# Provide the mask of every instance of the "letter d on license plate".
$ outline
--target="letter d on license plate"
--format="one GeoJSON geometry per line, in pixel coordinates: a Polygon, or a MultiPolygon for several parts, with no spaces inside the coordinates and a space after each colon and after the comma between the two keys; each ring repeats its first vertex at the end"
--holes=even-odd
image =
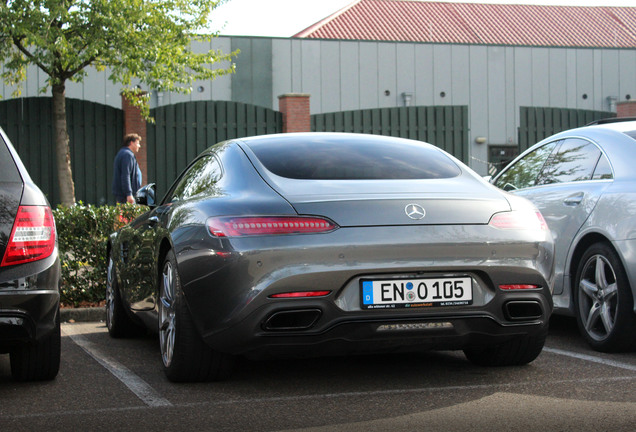
{"type": "Polygon", "coordinates": [[[372,280],[367,279],[361,280],[361,309],[369,309],[448,306],[467,305],[472,304],[472,279],[468,277],[454,277],[448,278],[400,279],[372,280]]]}

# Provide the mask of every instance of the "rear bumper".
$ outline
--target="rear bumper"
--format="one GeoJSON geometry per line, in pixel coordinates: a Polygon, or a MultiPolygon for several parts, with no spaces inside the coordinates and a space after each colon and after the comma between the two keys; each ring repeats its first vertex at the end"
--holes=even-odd
{"type": "Polygon", "coordinates": [[[60,269],[59,260],[55,259],[46,268],[36,274],[27,277],[5,280],[0,285],[0,349],[15,343],[39,339],[54,330],[59,312],[60,295],[59,291],[60,269]]]}
{"type": "Polygon", "coordinates": [[[391,313],[369,311],[354,313],[344,313],[332,304],[311,302],[282,302],[262,308],[241,323],[221,331],[204,335],[205,342],[219,351],[256,357],[335,355],[362,353],[405,352],[432,350],[455,350],[501,343],[517,337],[546,334],[552,309],[552,300],[538,292],[518,296],[512,295],[505,299],[493,301],[486,309],[467,311],[454,310],[442,311],[427,311],[419,314],[391,313]],[[271,325],[273,317],[284,317],[288,312],[290,319],[280,318],[275,322],[281,326],[271,325]],[[307,312],[306,319],[293,313],[307,312]],[[513,304],[522,306],[510,308],[513,304]]]}

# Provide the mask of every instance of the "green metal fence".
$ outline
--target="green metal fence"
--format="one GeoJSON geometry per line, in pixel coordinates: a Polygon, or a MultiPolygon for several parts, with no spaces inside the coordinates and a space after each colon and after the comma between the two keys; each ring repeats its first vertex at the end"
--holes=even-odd
{"type": "MultiPolygon", "coordinates": [[[[112,163],[115,153],[119,149],[123,135],[123,111],[111,107],[91,102],[73,99],[66,100],[68,132],[70,141],[71,159],[76,198],[86,203],[105,203],[112,199],[111,195],[112,163]]],[[[0,124],[12,142],[33,179],[47,196],[53,207],[59,203],[59,191],[56,168],[55,147],[52,117],[52,105],[50,97],[32,97],[0,101],[0,124]]]]}
{"type": "MultiPolygon", "coordinates": [[[[150,111],[156,122],[148,125],[147,141],[148,171],[146,181],[157,183],[159,194],[163,194],[178,175],[197,154],[217,142],[238,137],[282,132],[282,114],[271,109],[235,102],[213,101],[195,101],[160,107],[150,111]]],[[[467,163],[469,155],[468,122],[468,110],[466,106],[431,106],[370,109],[311,115],[311,131],[370,133],[416,139],[434,144],[467,163]]],[[[72,166],[77,199],[87,203],[99,204],[113,201],[110,190],[112,178],[112,162],[123,136],[123,110],[87,101],[67,99],[67,110],[72,166]]],[[[54,207],[59,201],[52,123],[51,97],[36,97],[0,101],[0,124],[12,141],[33,179],[42,189],[54,207]]],[[[563,130],[584,125],[596,119],[616,116],[613,112],[549,108],[522,107],[520,111],[519,146],[520,151],[548,136],[563,130]]]]}
{"type": "Polygon", "coordinates": [[[155,120],[155,124],[149,124],[147,132],[148,181],[156,183],[159,197],[163,195],[178,175],[200,152],[214,144],[225,140],[240,137],[277,133],[282,132],[282,113],[262,107],[235,102],[217,101],[194,101],[159,107],[150,111],[155,120]]]}
{"type": "Polygon", "coordinates": [[[319,114],[311,116],[311,130],[318,132],[348,132],[374,134],[400,137],[421,140],[435,145],[452,154],[462,161],[467,162],[469,153],[468,124],[468,106],[418,106],[412,107],[380,108],[319,114]]]}
{"type": "Polygon", "coordinates": [[[582,126],[598,119],[612,117],[616,117],[616,113],[603,111],[586,110],[559,108],[537,107],[520,107],[519,147],[519,151],[522,152],[534,144],[556,133],[566,130],[582,126]]]}

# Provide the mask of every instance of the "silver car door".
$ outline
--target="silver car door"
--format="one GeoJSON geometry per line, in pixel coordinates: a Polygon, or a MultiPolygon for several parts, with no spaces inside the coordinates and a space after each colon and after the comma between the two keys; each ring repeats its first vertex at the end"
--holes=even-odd
{"type": "Polygon", "coordinates": [[[538,178],[536,187],[518,190],[513,192],[529,199],[537,206],[542,213],[552,233],[555,243],[555,270],[556,274],[554,290],[554,294],[560,294],[563,290],[563,281],[565,265],[573,240],[583,224],[590,215],[603,191],[610,183],[604,178],[596,179],[593,174],[599,160],[606,161],[600,150],[592,143],[582,139],[575,138],[564,140],[556,151],[551,155],[538,178]]]}

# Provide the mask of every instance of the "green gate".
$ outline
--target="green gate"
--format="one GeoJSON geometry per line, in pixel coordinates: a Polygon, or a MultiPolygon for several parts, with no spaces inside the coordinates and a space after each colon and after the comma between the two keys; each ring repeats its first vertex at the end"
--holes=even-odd
{"type": "Polygon", "coordinates": [[[469,155],[468,122],[468,106],[418,106],[412,107],[380,108],[319,114],[311,116],[311,130],[317,132],[350,132],[393,136],[424,141],[436,145],[466,163],[469,155]]]}
{"type": "Polygon", "coordinates": [[[147,135],[148,180],[157,184],[158,197],[162,197],[175,179],[198,154],[215,143],[234,138],[282,132],[282,114],[270,109],[242,103],[225,101],[194,101],[159,107],[151,110],[150,114],[155,120],[155,124],[148,124],[147,135]]]}
{"type": "Polygon", "coordinates": [[[603,118],[616,117],[616,113],[612,112],[561,108],[535,107],[520,107],[519,146],[519,151],[522,152],[534,144],[552,135],[562,131],[586,125],[591,122],[603,118]]]}
{"type": "MultiPolygon", "coordinates": [[[[108,202],[111,196],[112,162],[123,137],[123,111],[97,103],[67,98],[66,103],[68,131],[70,142],[71,160],[76,198],[86,203],[102,204],[108,202]]],[[[31,97],[0,101],[0,124],[18,152],[31,177],[47,196],[52,206],[56,206],[60,202],[56,166],[55,147],[52,117],[52,97],[31,97]]]]}

